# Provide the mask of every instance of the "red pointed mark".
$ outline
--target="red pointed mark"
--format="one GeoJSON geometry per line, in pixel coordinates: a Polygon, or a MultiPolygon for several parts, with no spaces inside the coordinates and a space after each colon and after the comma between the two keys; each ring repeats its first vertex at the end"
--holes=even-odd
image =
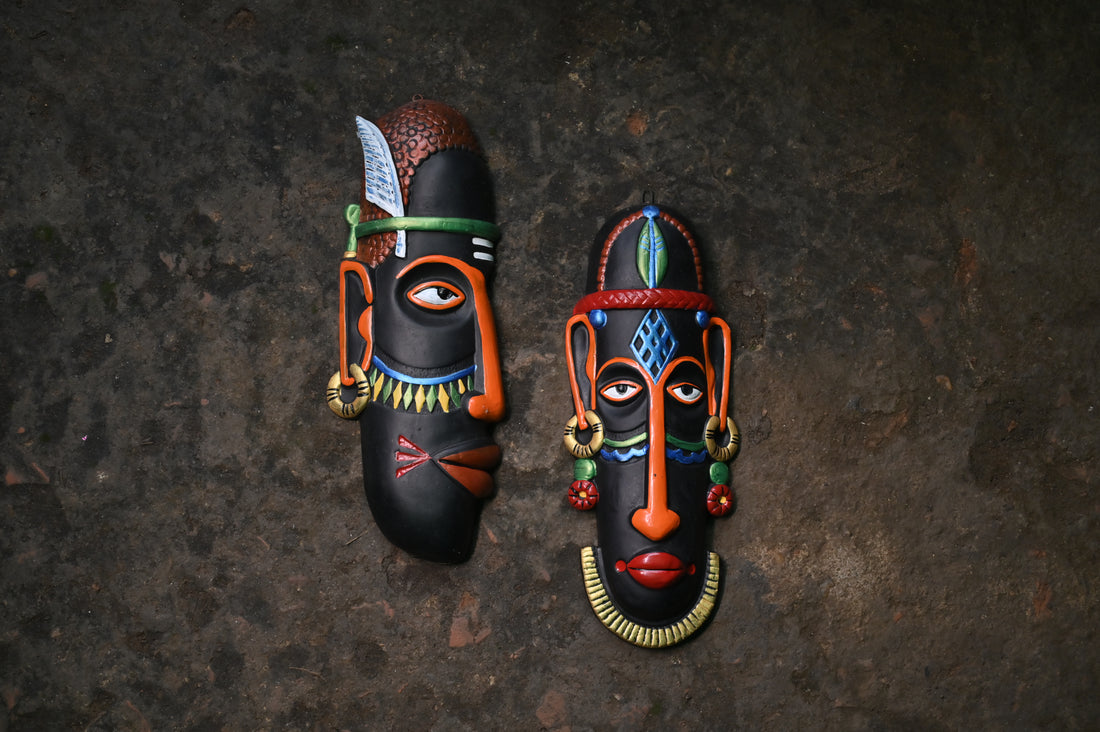
{"type": "Polygon", "coordinates": [[[395,477],[400,478],[420,465],[431,459],[428,453],[402,435],[399,435],[398,440],[399,447],[409,452],[404,452],[400,450],[395,451],[395,460],[408,464],[399,467],[395,472],[395,477]]]}

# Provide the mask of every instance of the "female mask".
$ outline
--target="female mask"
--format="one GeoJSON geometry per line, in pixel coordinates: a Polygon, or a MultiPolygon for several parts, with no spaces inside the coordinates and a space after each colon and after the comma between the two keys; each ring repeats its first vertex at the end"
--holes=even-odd
{"type": "Polygon", "coordinates": [[[727,463],[737,454],[740,433],[728,413],[730,379],[731,335],[727,323],[711,315],[712,302],[702,289],[702,268],[694,237],[679,217],[664,208],[649,205],[617,213],[597,238],[592,254],[587,289],[567,325],[566,340],[574,412],[565,429],[565,444],[576,460],[569,499],[577,509],[596,511],[598,545],[582,551],[582,566],[590,602],[603,623],[622,638],[645,647],[666,647],[688,638],[708,620],[717,599],[720,557],[706,548],[705,535],[708,516],[726,515],[733,507],[727,463]]]}

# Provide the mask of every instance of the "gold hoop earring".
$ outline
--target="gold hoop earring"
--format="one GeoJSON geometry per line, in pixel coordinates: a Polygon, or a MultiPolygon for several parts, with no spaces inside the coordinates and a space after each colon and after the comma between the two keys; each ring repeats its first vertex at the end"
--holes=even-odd
{"type": "Polygon", "coordinates": [[[576,438],[579,420],[575,415],[567,422],[563,435],[563,440],[567,449],[574,458],[581,459],[589,459],[599,451],[604,442],[604,426],[599,416],[593,410],[586,410],[584,415],[592,433],[590,441],[586,444],[580,444],[576,438]]]}
{"type": "Polygon", "coordinates": [[[739,450],[740,444],[740,435],[739,430],[735,422],[731,417],[727,417],[726,430],[729,435],[725,445],[719,446],[716,438],[723,432],[720,418],[715,415],[710,415],[706,423],[704,433],[704,440],[708,454],[716,461],[724,463],[735,457],[739,450]]]}
{"type": "Polygon", "coordinates": [[[344,402],[341,396],[342,386],[340,371],[336,372],[329,381],[326,391],[326,397],[329,408],[338,416],[344,419],[353,419],[359,416],[369,403],[370,385],[364,372],[358,364],[352,363],[349,366],[349,372],[355,381],[356,395],[352,402],[344,402]]]}

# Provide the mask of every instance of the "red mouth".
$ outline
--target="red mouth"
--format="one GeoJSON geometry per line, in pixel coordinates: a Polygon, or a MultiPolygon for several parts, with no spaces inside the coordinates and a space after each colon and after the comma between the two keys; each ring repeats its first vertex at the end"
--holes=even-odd
{"type": "Polygon", "coordinates": [[[677,582],[686,575],[694,574],[694,565],[685,566],[682,560],[671,554],[663,552],[654,552],[635,556],[624,568],[636,582],[650,589],[662,589],[677,582]]]}
{"type": "Polygon", "coordinates": [[[498,446],[490,444],[485,446],[444,456],[435,460],[437,465],[478,498],[487,498],[493,492],[493,481],[488,471],[500,464],[501,451],[498,446]]]}

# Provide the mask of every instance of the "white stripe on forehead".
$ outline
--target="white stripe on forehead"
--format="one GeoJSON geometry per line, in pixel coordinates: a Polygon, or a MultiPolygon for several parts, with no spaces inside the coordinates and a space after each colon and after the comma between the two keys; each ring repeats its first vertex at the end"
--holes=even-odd
{"type": "MultiPolygon", "coordinates": [[[[482,251],[475,249],[473,253],[473,258],[490,262],[495,262],[495,257],[490,251],[482,251]]],[[[473,237],[471,241],[474,246],[490,250],[494,248],[493,242],[483,238],[477,237],[473,237]]]]}

